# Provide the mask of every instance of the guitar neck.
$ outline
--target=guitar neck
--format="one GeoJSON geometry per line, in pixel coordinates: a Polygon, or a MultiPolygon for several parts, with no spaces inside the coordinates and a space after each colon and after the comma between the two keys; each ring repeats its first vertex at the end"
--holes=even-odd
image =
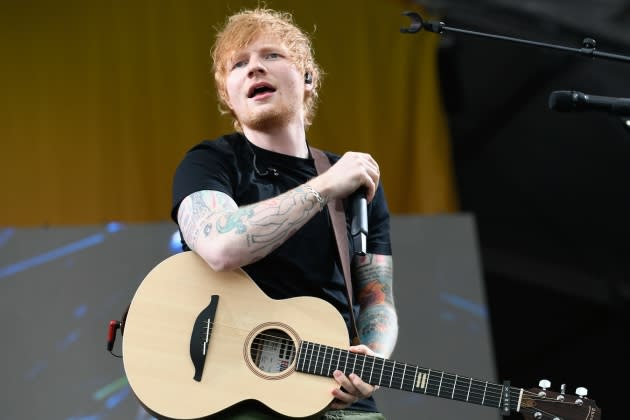
{"type": "Polygon", "coordinates": [[[310,342],[303,341],[297,354],[296,369],[301,372],[322,376],[332,377],[335,370],[340,370],[346,374],[355,373],[365,382],[374,385],[432,396],[511,411],[517,409],[522,389],[496,384],[467,377],[373,356],[354,353],[346,350],[310,342]]]}

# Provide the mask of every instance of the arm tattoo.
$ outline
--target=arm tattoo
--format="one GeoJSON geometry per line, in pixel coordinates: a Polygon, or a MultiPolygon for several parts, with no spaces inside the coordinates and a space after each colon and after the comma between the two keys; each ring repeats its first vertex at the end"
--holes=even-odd
{"type": "Polygon", "coordinates": [[[250,208],[246,208],[244,209],[240,209],[232,213],[226,215],[222,221],[217,224],[217,231],[220,233],[226,233],[232,231],[240,234],[245,233],[247,229],[244,221],[252,217],[253,215],[253,210],[250,208]]]}
{"type": "Polygon", "coordinates": [[[178,219],[182,233],[191,249],[196,249],[201,240],[217,240],[223,236],[242,241],[242,250],[250,254],[247,263],[263,257],[279,246],[318,212],[320,207],[315,195],[306,188],[300,186],[271,199],[239,207],[229,195],[216,191],[200,191],[192,194],[183,201],[179,208],[178,219]]]}
{"type": "Polygon", "coordinates": [[[219,212],[227,210],[236,207],[230,203],[231,200],[224,194],[214,191],[201,191],[191,195],[190,200],[186,199],[181,203],[178,213],[178,221],[183,235],[191,249],[196,249],[201,234],[203,238],[209,237],[212,232],[213,222],[219,212]]]}
{"type": "Polygon", "coordinates": [[[353,267],[354,274],[358,288],[357,295],[360,306],[360,312],[357,325],[362,342],[378,353],[389,356],[393,350],[397,339],[398,327],[392,286],[393,274],[392,256],[369,254],[357,259],[353,267]]]}

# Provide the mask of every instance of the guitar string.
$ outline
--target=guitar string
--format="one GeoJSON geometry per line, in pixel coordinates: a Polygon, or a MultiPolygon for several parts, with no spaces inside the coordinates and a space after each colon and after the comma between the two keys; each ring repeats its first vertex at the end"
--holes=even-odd
{"type": "MultiPolygon", "coordinates": [[[[499,385],[462,376],[451,374],[444,372],[438,384],[431,382],[439,380],[430,378],[427,385],[427,392],[435,388],[439,390],[441,386],[445,388],[451,387],[456,389],[454,395],[462,398],[466,395],[475,397],[479,397],[483,396],[489,400],[498,399],[503,395],[503,387],[499,385]],[[456,386],[458,380],[464,379],[470,382],[470,392],[467,390],[458,390],[456,386]],[[480,393],[478,387],[484,387],[485,391],[480,393]]],[[[368,357],[374,357],[373,366],[378,359],[380,369],[376,371],[379,375],[381,371],[385,374],[400,383],[400,387],[415,388],[415,378],[409,377],[403,373],[403,366],[408,364],[401,364],[397,371],[394,364],[391,368],[386,365],[395,362],[390,360],[373,356],[353,353],[345,350],[327,346],[326,353],[329,349],[333,349],[330,356],[326,358],[325,354],[320,357],[321,350],[321,345],[315,344],[319,347],[318,352],[314,359],[311,356],[310,360],[315,360],[315,366],[318,365],[322,367],[322,374],[325,364],[329,365],[328,372],[329,374],[334,363],[340,364],[342,354],[347,354],[346,360],[355,354],[355,364],[357,358],[365,358],[370,363],[368,357]],[[333,357],[333,350],[339,352],[339,357],[333,357]]],[[[275,335],[265,334],[260,334],[253,340],[254,344],[270,342],[277,344],[280,342],[275,335]],[[272,339],[259,339],[263,335],[272,339]]],[[[286,351],[295,351],[291,340],[286,351]]],[[[285,337],[284,340],[290,340],[285,337]]]]}
{"type": "MultiPolygon", "coordinates": [[[[452,399],[456,396],[461,400],[469,400],[470,396],[489,401],[485,405],[494,404],[498,407],[503,395],[503,386],[463,376],[456,375],[445,372],[440,378],[441,384],[438,379],[430,378],[427,384],[427,392],[435,391],[433,393],[439,396],[441,387],[447,389],[450,387],[452,399]],[[470,391],[457,388],[457,382],[462,382],[469,381],[470,391]],[[481,390],[482,386],[486,392],[481,390]],[[455,388],[455,392],[451,391],[455,388]]],[[[401,387],[416,388],[414,378],[409,378],[405,375],[397,375],[396,369],[391,370],[387,365],[390,362],[395,362],[389,360],[367,355],[353,353],[346,350],[324,346],[337,351],[349,356],[355,355],[355,359],[363,357],[374,357],[379,360],[384,374],[390,375],[399,381],[401,387]]],[[[293,345],[293,341],[288,338],[281,338],[275,335],[262,333],[254,338],[253,343],[259,345],[268,342],[275,344],[285,342],[286,346],[286,351],[295,353],[295,348],[293,345]],[[272,337],[269,339],[260,339],[263,337],[272,337]]],[[[327,373],[329,373],[333,362],[341,362],[341,358],[332,357],[333,352],[329,358],[324,355],[320,357],[321,349],[321,345],[315,344],[320,347],[317,356],[315,356],[316,365],[322,366],[322,373],[324,364],[331,362],[327,373]]],[[[510,395],[518,396],[521,389],[512,387],[510,389],[510,395]]],[[[524,393],[529,393],[535,396],[536,394],[524,390],[524,393]]],[[[403,369],[402,364],[398,371],[403,369]]],[[[427,368],[418,368],[427,371],[427,368]]]]}
{"type": "MultiPolygon", "coordinates": [[[[476,382],[476,387],[484,386],[485,392],[481,393],[477,392],[477,390],[472,388],[472,381],[471,384],[471,388],[470,395],[481,397],[479,396],[483,395],[489,400],[493,398],[496,399],[502,395],[502,386],[488,382],[482,381],[466,377],[462,377],[476,382]]],[[[261,333],[254,338],[253,342],[258,344],[268,342],[276,345],[281,344],[284,339],[287,348],[286,351],[296,353],[296,348],[293,344],[293,340],[286,338],[282,339],[276,335],[261,333]],[[271,337],[269,338],[262,338],[260,337],[271,337]]],[[[414,384],[413,378],[407,378],[407,380],[400,380],[407,377],[402,375],[397,375],[396,369],[390,371],[386,364],[390,361],[389,360],[380,358],[383,362],[383,374],[392,375],[392,383],[394,378],[401,383],[401,386],[415,387],[414,384]]],[[[455,378],[455,375],[445,372],[441,379],[442,379],[442,385],[436,384],[432,384],[430,380],[427,387],[427,392],[432,388],[439,388],[441,386],[447,387],[448,386],[455,385],[456,381],[450,381],[455,378]]],[[[359,356],[367,357],[367,355],[352,353],[346,350],[341,349],[337,349],[338,351],[359,356]]],[[[321,364],[322,365],[328,361],[322,356],[321,364]]],[[[236,327],[226,326],[229,329],[240,330],[236,327]]],[[[319,357],[315,363],[320,364],[319,357]]],[[[458,396],[464,396],[459,394],[458,394],[458,396]]]]}
{"type": "MultiPolygon", "coordinates": [[[[383,374],[391,375],[393,379],[399,380],[402,386],[408,385],[415,389],[413,377],[406,381],[406,375],[397,375],[397,370],[402,369],[403,365],[410,366],[410,364],[400,362],[401,368],[388,370],[387,363],[396,361],[358,353],[353,353],[348,350],[341,349],[334,347],[316,344],[315,345],[328,347],[356,357],[373,357],[377,360],[382,360],[383,370],[383,374]]],[[[479,380],[469,377],[456,375],[448,372],[443,372],[441,387],[456,387],[455,395],[462,396],[461,394],[457,394],[456,384],[460,379],[471,380],[477,387],[486,386],[486,381],[479,380]]],[[[287,341],[285,351],[295,353],[298,351],[291,338],[281,338],[276,335],[261,333],[254,338],[253,342],[266,342],[274,344],[282,344],[282,340],[287,341]],[[259,337],[271,337],[261,339],[259,337]]],[[[503,393],[503,386],[498,384],[487,382],[488,389],[484,392],[474,392],[474,394],[471,386],[471,395],[479,397],[482,395],[492,398],[499,398],[503,393]]],[[[569,404],[567,402],[555,400],[550,400],[544,397],[540,397],[537,393],[523,389],[524,394],[530,399],[540,401],[569,404]]],[[[213,322],[212,325],[222,325],[229,329],[246,332],[247,330],[220,323],[213,322]]],[[[438,380],[430,378],[427,385],[427,393],[431,388],[439,388],[441,384],[431,384],[432,381],[438,380]]],[[[327,359],[323,355],[320,362],[319,353],[316,362],[321,364],[326,363],[327,359]]],[[[510,387],[510,392],[518,395],[521,389],[514,387],[510,387]]],[[[431,370],[423,367],[417,366],[419,370],[423,370],[427,372],[431,370]]]]}
{"type": "MultiPolygon", "coordinates": [[[[480,397],[484,394],[487,399],[498,398],[502,393],[502,386],[497,385],[489,382],[481,381],[465,377],[461,378],[471,379],[475,382],[477,387],[485,386],[486,393],[480,393],[473,389],[471,383],[471,390],[470,395],[480,397]]],[[[288,338],[282,339],[276,335],[261,333],[256,336],[253,341],[254,344],[271,343],[275,345],[282,344],[283,339],[287,345],[285,351],[296,353],[297,347],[293,345],[293,341],[288,338]],[[261,339],[260,337],[271,337],[261,339]]],[[[390,369],[386,364],[391,360],[376,357],[375,359],[382,360],[383,370],[383,374],[392,375],[392,381],[395,379],[400,382],[402,386],[407,385],[408,387],[412,386],[414,382],[412,378],[397,374],[396,369],[390,369]],[[406,381],[400,379],[407,378],[406,381]]],[[[444,376],[442,379],[442,386],[446,387],[456,383],[455,381],[451,382],[449,376],[454,377],[454,375],[444,372],[444,376]]],[[[367,355],[352,353],[347,350],[335,348],[328,346],[328,348],[332,348],[341,352],[360,357],[375,357],[367,355]]],[[[430,380],[427,387],[427,392],[432,388],[438,388],[440,384],[432,384],[430,380]]],[[[323,355],[320,361],[317,357],[316,364],[322,364],[327,363],[327,359],[323,355]]],[[[241,330],[235,327],[227,326],[225,327],[235,330],[241,330]]],[[[402,362],[400,365],[403,366],[402,362]]]]}
{"type": "MultiPolygon", "coordinates": [[[[503,387],[489,382],[481,381],[466,377],[460,378],[469,381],[470,391],[457,388],[456,384],[458,383],[457,379],[455,375],[444,372],[444,375],[440,375],[439,379],[430,377],[426,386],[426,394],[440,396],[443,388],[445,395],[451,394],[454,400],[456,395],[460,400],[469,400],[471,396],[488,403],[483,405],[494,405],[498,406],[501,400],[503,387]]],[[[409,390],[418,389],[415,385],[416,383],[415,371],[413,377],[405,375],[400,375],[397,377],[398,381],[394,384],[401,389],[406,388],[409,390]]],[[[398,369],[390,370],[387,366],[388,362],[395,362],[384,359],[378,359],[383,361],[383,373],[387,372],[395,378],[397,372],[403,369],[403,363],[398,369]]],[[[322,358],[321,363],[318,357],[316,362],[324,369],[327,362],[327,358],[322,358]]],[[[332,358],[330,362],[340,362],[345,359],[341,359],[332,358]]],[[[376,370],[378,376],[381,370],[376,370]]],[[[426,369],[422,368],[422,370],[429,371],[426,369]]],[[[393,379],[390,384],[394,383],[393,379]]],[[[394,388],[392,385],[388,387],[394,388]]],[[[350,357],[345,358],[350,360],[350,357]]],[[[368,360],[367,364],[371,363],[368,360]]],[[[408,372],[413,372],[413,369],[408,372]]]]}
{"type": "MultiPolygon", "coordinates": [[[[430,378],[427,384],[427,392],[430,396],[432,390],[435,395],[440,396],[440,392],[441,387],[448,389],[450,386],[451,399],[470,402],[470,397],[481,399],[484,404],[478,403],[485,406],[492,406],[501,407],[501,401],[503,397],[503,386],[468,377],[456,375],[446,372],[444,373],[439,380],[430,378]],[[457,388],[458,380],[469,380],[470,391],[457,388]],[[482,386],[485,391],[480,391],[482,386]]],[[[401,389],[406,386],[413,390],[415,386],[414,378],[409,378],[405,375],[396,376],[396,369],[389,370],[387,366],[387,362],[395,362],[390,360],[368,355],[353,353],[346,350],[324,345],[328,349],[332,349],[331,354],[328,358],[324,355],[320,357],[321,349],[322,345],[314,344],[319,347],[317,355],[315,357],[316,365],[320,363],[322,375],[325,364],[329,364],[328,372],[329,374],[333,363],[342,361],[341,357],[337,358],[333,356],[333,351],[340,352],[339,357],[343,354],[347,354],[346,360],[352,355],[356,358],[362,358],[374,357],[375,361],[380,359],[383,370],[383,374],[387,373],[398,379],[403,378],[400,382],[401,389]]],[[[295,352],[296,346],[293,346],[293,341],[289,338],[281,338],[275,335],[261,333],[254,338],[253,343],[258,344],[269,342],[276,344],[283,342],[286,344],[287,352],[295,352]],[[261,339],[262,335],[271,339],[261,339]]],[[[540,397],[535,393],[523,389],[523,394],[531,400],[535,400],[544,401],[548,403],[563,404],[569,404],[573,405],[573,403],[566,402],[540,397]]],[[[510,387],[510,394],[515,403],[520,395],[521,388],[510,387]]],[[[317,373],[315,367],[311,373],[317,373]]],[[[428,372],[426,368],[417,367],[419,368],[428,372]]],[[[404,364],[401,363],[400,371],[404,364]]],[[[307,368],[305,372],[310,372],[307,368]]],[[[309,360],[313,360],[312,356],[309,360]]]]}
{"type": "MultiPolygon", "coordinates": [[[[486,388],[486,381],[483,381],[469,377],[457,375],[443,371],[444,375],[437,379],[430,377],[427,384],[427,393],[431,390],[440,390],[440,387],[447,388],[451,395],[459,397],[461,400],[465,400],[464,395],[469,395],[479,397],[484,396],[494,400],[490,402],[498,405],[502,398],[503,394],[503,386],[498,384],[487,382],[487,388],[485,392],[481,390],[481,387],[486,388]],[[464,388],[467,381],[470,383],[470,395],[467,389],[462,389],[456,384],[463,382],[464,388]]],[[[551,399],[547,397],[538,395],[539,393],[523,389],[523,396],[533,401],[541,401],[561,405],[574,405],[574,402],[551,399]]],[[[407,379],[406,375],[397,376],[397,379],[404,378],[400,383],[401,388],[406,387],[412,389],[416,388],[414,378],[407,379]]],[[[511,398],[518,398],[522,389],[510,386],[510,394],[511,398]]],[[[378,360],[382,360],[383,373],[387,372],[387,363],[392,361],[388,359],[376,358],[378,360]]],[[[323,366],[328,360],[324,355],[321,359],[316,355],[318,365],[323,366]]],[[[345,350],[340,350],[350,355],[363,356],[367,359],[367,355],[351,353],[345,350]]],[[[331,352],[332,363],[346,359],[338,359],[333,357],[331,352]]],[[[396,371],[403,370],[401,362],[401,367],[394,370],[393,376],[396,377],[396,371]]],[[[426,373],[430,370],[417,366],[426,373]]],[[[435,391],[434,394],[440,396],[439,392],[435,391]]],[[[376,370],[376,374],[380,374],[380,370],[376,370]]],[[[434,373],[443,373],[439,371],[434,373]]],[[[393,372],[389,369],[389,373],[393,372]]]]}

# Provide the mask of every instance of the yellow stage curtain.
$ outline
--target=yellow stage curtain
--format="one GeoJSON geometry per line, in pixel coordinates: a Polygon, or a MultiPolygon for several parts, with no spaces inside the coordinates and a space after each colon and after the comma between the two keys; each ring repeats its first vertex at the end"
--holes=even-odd
{"type": "MultiPolygon", "coordinates": [[[[114,0],[103,2],[68,0],[4,1],[0,18],[0,53],[4,59],[0,75],[0,177],[4,198],[0,211],[0,225],[24,226],[90,224],[112,221],[145,222],[169,219],[172,172],[187,149],[202,139],[213,138],[231,130],[231,122],[218,114],[208,52],[217,26],[229,13],[259,4],[255,1],[177,0],[114,0]]],[[[381,0],[311,1],[277,1],[266,1],[268,7],[291,11],[299,25],[313,34],[317,57],[326,72],[319,111],[307,136],[312,145],[340,153],[350,149],[371,152],[381,165],[382,178],[392,213],[428,214],[457,211],[447,128],[439,94],[436,55],[439,37],[428,33],[402,35],[398,29],[409,22],[400,13],[412,7],[402,1],[381,0]]]]}

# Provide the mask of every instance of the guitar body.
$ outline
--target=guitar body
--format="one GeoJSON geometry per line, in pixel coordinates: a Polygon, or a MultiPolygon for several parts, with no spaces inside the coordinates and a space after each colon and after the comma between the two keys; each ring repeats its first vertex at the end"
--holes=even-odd
{"type": "MultiPolygon", "coordinates": [[[[253,399],[259,401],[278,413],[292,417],[305,417],[323,411],[333,399],[331,390],[339,385],[332,378],[301,373],[295,370],[295,357],[287,358],[279,369],[276,361],[266,362],[268,354],[259,349],[268,337],[282,337],[288,348],[297,348],[302,341],[312,341],[339,348],[348,348],[347,330],[344,320],[332,305],[320,299],[309,297],[274,300],[265,295],[243,270],[216,273],[194,252],[183,252],[168,258],[155,267],[145,278],[134,295],[125,320],[123,340],[124,369],[133,392],[144,407],[156,417],[171,419],[196,419],[209,417],[242,401],[253,399]],[[191,359],[191,336],[199,315],[210,303],[212,296],[218,296],[216,311],[213,315],[201,377],[195,380],[195,367],[191,359]]],[[[290,353],[284,346],[280,354],[290,353]]]]}

